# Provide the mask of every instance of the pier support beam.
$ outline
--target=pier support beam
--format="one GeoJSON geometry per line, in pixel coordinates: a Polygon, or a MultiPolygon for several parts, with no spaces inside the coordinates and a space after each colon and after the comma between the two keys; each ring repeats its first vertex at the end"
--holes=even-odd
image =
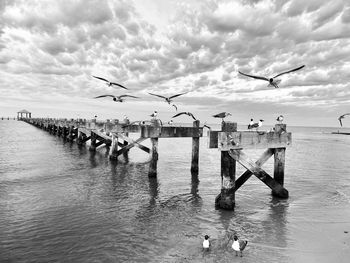
{"type": "MultiPolygon", "coordinates": [[[[235,206],[235,183],[236,161],[230,157],[228,151],[221,151],[221,193],[216,197],[215,202],[215,207],[229,210],[233,210],[235,206]]],[[[226,132],[233,132],[237,131],[237,123],[231,122],[224,122],[223,120],[221,131],[226,132]]]]}
{"type": "Polygon", "coordinates": [[[151,177],[156,177],[157,173],[157,169],[158,153],[158,138],[151,138],[152,147],[151,152],[151,158],[149,167],[149,171],[148,176],[151,177]]]}
{"type": "MultiPolygon", "coordinates": [[[[199,147],[200,137],[192,137],[192,155],[191,170],[191,174],[194,175],[198,175],[198,170],[199,170],[198,166],[199,162],[199,147]]],[[[197,120],[193,122],[193,127],[197,127],[198,128],[200,126],[200,122],[201,121],[197,120]]]]}
{"type": "MultiPolygon", "coordinates": [[[[284,185],[284,180],[285,160],[285,154],[286,148],[284,147],[282,148],[275,148],[274,151],[274,180],[282,186],[284,185]]],[[[286,132],[286,124],[276,124],[275,127],[275,132],[281,133],[286,132]]],[[[276,196],[280,195],[274,191],[272,191],[272,195],[276,196]]]]}
{"type": "Polygon", "coordinates": [[[91,136],[90,141],[91,139],[91,144],[89,148],[90,151],[96,151],[97,137],[97,135],[93,132],[91,130],[91,136]]]}
{"type": "Polygon", "coordinates": [[[118,138],[116,134],[112,133],[111,145],[109,151],[109,158],[112,160],[117,160],[118,156],[117,151],[118,153],[118,138]]]}

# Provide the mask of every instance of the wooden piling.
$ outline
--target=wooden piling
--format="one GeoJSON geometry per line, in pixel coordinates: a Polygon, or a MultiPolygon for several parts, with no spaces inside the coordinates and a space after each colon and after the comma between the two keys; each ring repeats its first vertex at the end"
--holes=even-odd
{"type": "Polygon", "coordinates": [[[97,139],[97,135],[93,132],[91,130],[91,137],[90,135],[91,144],[89,148],[90,151],[95,151],[96,149],[97,139]]]}
{"type": "Polygon", "coordinates": [[[118,156],[117,151],[118,153],[118,138],[116,134],[114,133],[112,133],[111,145],[109,151],[109,158],[113,160],[117,160],[118,156]]]}
{"type": "MultiPolygon", "coordinates": [[[[194,175],[198,175],[199,167],[198,169],[199,159],[199,147],[200,137],[192,137],[192,153],[191,170],[191,174],[194,175]]],[[[200,126],[200,122],[201,121],[197,120],[193,122],[193,127],[197,128],[200,126]]]]}
{"type": "MultiPolygon", "coordinates": [[[[235,183],[236,161],[230,157],[228,151],[221,151],[221,193],[216,197],[215,202],[216,207],[225,209],[229,210],[233,210],[235,206],[235,183]]],[[[237,123],[231,122],[224,122],[223,120],[222,124],[221,131],[226,132],[233,132],[237,131],[237,123]]]]}
{"type": "MultiPolygon", "coordinates": [[[[278,183],[283,186],[284,184],[284,179],[285,159],[285,154],[286,148],[284,147],[282,148],[275,148],[274,151],[274,180],[278,183]]],[[[286,132],[286,124],[276,124],[275,127],[275,132],[282,133],[286,132]]],[[[272,191],[272,195],[276,196],[280,196],[280,194],[274,191],[272,191]]]]}
{"type": "MultiPolygon", "coordinates": [[[[157,173],[157,169],[158,153],[158,137],[150,137],[152,146],[151,151],[151,158],[149,167],[149,171],[148,176],[151,177],[156,177],[157,173]]],[[[153,119],[155,120],[152,120],[152,125],[157,128],[161,128],[158,126],[160,126],[159,122],[157,119],[153,119]]]]}
{"type": "MultiPolygon", "coordinates": [[[[123,157],[124,155],[125,160],[128,160],[128,156],[129,150],[123,152],[123,157]]],[[[128,145],[128,141],[124,140],[123,145],[123,147],[126,147],[128,145]]],[[[130,123],[130,122],[127,118],[125,121],[125,125],[131,124],[130,123]]],[[[124,133],[127,138],[129,135],[129,134],[130,133],[126,132],[124,133]]]]}

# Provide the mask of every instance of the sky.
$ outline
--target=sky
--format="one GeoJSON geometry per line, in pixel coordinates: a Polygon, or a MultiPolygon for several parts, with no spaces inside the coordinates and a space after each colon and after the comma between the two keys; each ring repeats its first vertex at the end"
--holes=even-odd
{"type": "MultiPolygon", "coordinates": [[[[163,122],[169,121],[176,112],[175,108],[149,93],[170,96],[180,93],[187,93],[174,99],[179,111],[190,112],[203,123],[220,123],[212,115],[226,111],[232,114],[227,120],[246,125],[251,118],[255,120],[264,119],[266,124],[274,124],[278,115],[284,115],[286,124],[293,126],[320,126],[339,127],[338,116],[350,112],[350,2],[346,0],[240,0],[234,1],[204,0],[120,0],[0,0],[0,116],[16,116],[18,110],[26,109],[31,112],[33,117],[72,118],[91,119],[96,115],[99,120],[112,119],[122,119],[125,114],[132,120],[147,120],[155,109],[163,122]],[[268,78],[305,64],[304,69],[280,76],[281,82],[278,89],[267,87],[268,82],[243,76],[238,71],[268,78]],[[140,98],[127,98],[123,103],[115,102],[110,98],[93,98],[105,94],[120,95],[127,94],[140,98]],[[91,76],[98,76],[124,85],[128,90],[109,85],[91,76]]],[[[189,116],[183,115],[175,118],[175,122],[193,122],[189,116]]],[[[343,125],[350,127],[350,117],[343,120],[343,125]]]]}

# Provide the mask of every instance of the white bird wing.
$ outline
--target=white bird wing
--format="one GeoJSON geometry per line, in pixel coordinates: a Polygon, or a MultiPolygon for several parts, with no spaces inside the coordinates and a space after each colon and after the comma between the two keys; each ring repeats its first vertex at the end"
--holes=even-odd
{"type": "Polygon", "coordinates": [[[183,95],[189,92],[184,92],[186,93],[182,93],[171,96],[168,98],[170,99],[183,95]]]}
{"type": "Polygon", "coordinates": [[[148,93],[151,95],[159,97],[164,99],[168,99],[164,96],[152,93],[148,93]]]}
{"type": "Polygon", "coordinates": [[[114,97],[116,96],[112,95],[106,94],[108,95],[101,95],[93,98],[100,98],[105,97],[109,97],[116,98],[114,97]]]}
{"type": "Polygon", "coordinates": [[[108,80],[101,77],[93,76],[92,74],[93,77],[104,81],[106,82],[110,82],[108,80]]]}
{"type": "Polygon", "coordinates": [[[128,90],[129,89],[124,86],[120,84],[113,82],[109,82],[112,84],[110,85],[115,85],[128,90]]]}

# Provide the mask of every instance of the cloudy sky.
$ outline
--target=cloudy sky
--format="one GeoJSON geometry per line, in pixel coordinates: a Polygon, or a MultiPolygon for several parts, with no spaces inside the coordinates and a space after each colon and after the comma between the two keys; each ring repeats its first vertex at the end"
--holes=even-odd
{"type": "MultiPolygon", "coordinates": [[[[219,122],[210,116],[224,110],[234,115],[228,119],[245,125],[251,118],[262,119],[272,125],[279,114],[284,114],[287,125],[338,126],[337,116],[350,111],[350,2],[346,0],[270,0],[256,1],[252,0],[230,1],[128,0],[124,1],[98,0],[0,0],[0,116],[15,116],[17,111],[24,109],[31,111],[34,117],[92,118],[95,114],[100,119],[121,118],[126,114],[132,120],[148,119],[153,110],[158,110],[160,119],[167,121],[176,113],[174,108],[158,98],[151,96],[148,92],[169,96],[183,92],[189,93],[174,100],[180,111],[190,111],[203,122],[219,122]],[[302,70],[281,76],[280,89],[267,88],[267,82],[246,77],[238,74],[238,70],[250,74],[269,77],[302,65],[307,65],[302,70]],[[128,94],[141,97],[137,99],[131,98],[122,103],[117,103],[108,98],[92,99],[101,94],[128,94]],[[99,76],[119,83],[129,88],[127,91],[116,87],[109,87],[91,75],[99,76]]],[[[188,115],[177,118],[179,122],[192,122],[188,115]]],[[[350,127],[350,122],[345,119],[343,124],[350,127]]]]}

